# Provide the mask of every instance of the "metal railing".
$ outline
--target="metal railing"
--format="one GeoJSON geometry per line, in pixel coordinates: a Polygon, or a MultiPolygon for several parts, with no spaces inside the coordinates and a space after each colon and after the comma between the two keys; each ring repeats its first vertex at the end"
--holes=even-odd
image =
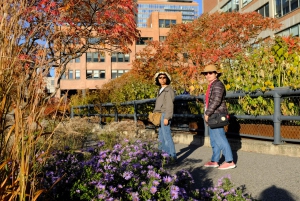
{"type": "MultiPolygon", "coordinates": [[[[231,118],[249,120],[267,120],[272,121],[273,127],[273,137],[268,137],[257,135],[253,136],[246,133],[238,133],[239,136],[258,138],[264,139],[273,140],[273,144],[281,144],[285,141],[300,142],[300,129],[296,132],[299,132],[299,139],[293,139],[283,138],[281,135],[281,121],[300,121],[300,116],[285,116],[281,114],[281,102],[283,97],[295,96],[300,98],[300,90],[282,89],[277,89],[275,90],[264,92],[248,93],[241,92],[239,93],[227,92],[226,100],[237,99],[248,95],[252,98],[261,96],[265,98],[273,98],[274,102],[274,111],[273,115],[261,115],[257,116],[249,115],[230,115],[231,118]]],[[[74,112],[75,109],[87,109],[85,116],[100,116],[100,122],[102,121],[102,117],[114,117],[115,122],[120,118],[133,118],[136,123],[139,118],[146,118],[149,114],[138,114],[138,106],[146,104],[155,104],[155,99],[145,99],[143,100],[138,100],[130,101],[119,104],[110,103],[106,103],[99,105],[94,105],[72,106],[71,109],[71,118],[77,115],[74,112]],[[134,109],[133,114],[118,114],[117,104],[119,106],[133,106],[134,109]],[[94,107],[98,107],[101,111],[98,113],[90,112],[94,107]],[[102,111],[103,108],[109,109],[109,113],[103,114],[102,111]],[[110,111],[113,109],[113,112],[110,111]]],[[[175,97],[174,104],[180,103],[184,103],[200,101],[203,102],[205,95],[196,96],[184,95],[179,95],[175,97]]],[[[200,119],[203,121],[203,114],[174,114],[172,118],[200,119]]],[[[208,125],[204,124],[204,136],[209,136],[208,131],[207,126],[208,125]]]]}

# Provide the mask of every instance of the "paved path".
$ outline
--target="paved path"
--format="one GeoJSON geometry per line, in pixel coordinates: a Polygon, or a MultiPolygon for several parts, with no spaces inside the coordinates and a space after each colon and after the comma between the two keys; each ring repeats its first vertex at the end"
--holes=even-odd
{"type": "Polygon", "coordinates": [[[217,184],[218,179],[222,178],[223,176],[230,175],[235,187],[245,185],[245,191],[250,194],[255,198],[264,201],[300,201],[300,158],[296,157],[263,154],[241,151],[241,150],[233,152],[235,161],[237,166],[235,169],[225,170],[219,170],[215,168],[205,168],[203,165],[210,160],[212,152],[211,148],[206,146],[200,146],[180,144],[176,144],[176,148],[178,157],[179,164],[171,169],[173,173],[181,169],[189,170],[195,181],[195,187],[197,188],[213,186],[217,184]]]}

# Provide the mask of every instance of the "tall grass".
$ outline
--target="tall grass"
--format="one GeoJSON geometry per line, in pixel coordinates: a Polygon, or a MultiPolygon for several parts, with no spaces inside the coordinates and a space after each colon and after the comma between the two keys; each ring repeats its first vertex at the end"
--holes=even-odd
{"type": "Polygon", "coordinates": [[[38,45],[33,37],[29,36],[40,32],[39,28],[43,24],[35,26],[36,30],[25,22],[27,10],[31,2],[24,0],[3,0],[0,9],[0,113],[0,200],[35,200],[44,191],[41,189],[37,189],[36,175],[38,174],[42,159],[49,148],[50,144],[40,143],[49,141],[52,135],[52,131],[45,133],[45,128],[42,121],[45,117],[44,112],[47,101],[45,93],[45,75],[49,73],[50,65],[47,65],[46,50],[42,45],[38,45]]]}

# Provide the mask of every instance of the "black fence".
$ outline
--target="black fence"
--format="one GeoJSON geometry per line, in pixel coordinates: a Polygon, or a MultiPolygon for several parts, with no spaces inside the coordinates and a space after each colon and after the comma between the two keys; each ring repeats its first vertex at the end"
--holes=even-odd
{"type": "MultiPolygon", "coordinates": [[[[252,115],[238,114],[238,112],[230,114],[230,125],[225,127],[227,134],[261,139],[273,140],[273,144],[281,144],[285,141],[296,142],[300,142],[300,117],[299,110],[293,112],[294,115],[283,115],[282,111],[286,111],[287,113],[294,108],[300,108],[300,90],[293,90],[284,88],[265,92],[247,93],[242,92],[238,93],[234,92],[227,92],[226,99],[227,103],[239,107],[238,99],[246,96],[253,98],[261,97],[273,100],[273,115],[252,115]],[[290,101],[287,107],[283,108],[282,103],[287,100],[290,101]]],[[[148,114],[149,113],[143,114],[139,112],[149,112],[153,110],[156,99],[145,99],[141,100],[130,101],[118,104],[110,103],[106,103],[99,105],[93,105],[73,106],[71,109],[71,119],[75,116],[96,116],[100,117],[100,124],[103,117],[112,117],[116,122],[121,118],[132,118],[136,122],[139,120],[147,120],[148,114]]],[[[174,113],[172,123],[172,127],[179,128],[183,127],[182,125],[187,125],[192,122],[197,124],[195,128],[188,128],[192,131],[202,132],[206,136],[208,136],[208,130],[206,125],[203,120],[203,101],[205,97],[204,95],[197,96],[183,95],[179,95],[175,97],[174,106],[174,113]]]]}

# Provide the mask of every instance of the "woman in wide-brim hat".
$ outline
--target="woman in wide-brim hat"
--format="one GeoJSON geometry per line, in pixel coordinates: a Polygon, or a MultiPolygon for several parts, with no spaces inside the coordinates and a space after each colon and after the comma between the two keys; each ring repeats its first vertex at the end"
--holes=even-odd
{"type": "Polygon", "coordinates": [[[201,74],[212,73],[216,73],[218,78],[220,76],[223,74],[219,71],[218,71],[217,67],[214,65],[207,65],[207,67],[206,65],[204,69],[201,73],[201,74]]]}
{"type": "Polygon", "coordinates": [[[174,161],[177,159],[176,154],[175,146],[172,138],[170,126],[172,117],[173,116],[174,104],[173,104],[175,96],[175,93],[173,89],[170,85],[171,81],[171,76],[166,72],[161,71],[161,72],[156,73],[154,77],[155,83],[156,85],[160,86],[159,92],[158,92],[153,112],[158,112],[162,113],[160,126],[159,127],[159,132],[158,136],[160,141],[159,148],[164,151],[167,152],[174,161]]]}
{"type": "MultiPolygon", "coordinates": [[[[229,115],[225,101],[226,91],[224,85],[218,78],[221,74],[215,65],[207,65],[201,73],[203,74],[208,82],[208,88],[205,95],[205,99],[204,104],[205,108],[204,117],[205,122],[208,122],[208,118],[215,113],[225,114],[229,115]]],[[[210,141],[213,152],[212,154],[211,161],[205,163],[204,167],[218,167],[219,170],[231,169],[236,167],[233,161],[233,157],[232,153],[231,148],[225,135],[224,127],[214,128],[210,128],[208,125],[209,131],[210,141]],[[221,153],[225,156],[225,162],[219,166],[219,162],[221,153]]]]}

